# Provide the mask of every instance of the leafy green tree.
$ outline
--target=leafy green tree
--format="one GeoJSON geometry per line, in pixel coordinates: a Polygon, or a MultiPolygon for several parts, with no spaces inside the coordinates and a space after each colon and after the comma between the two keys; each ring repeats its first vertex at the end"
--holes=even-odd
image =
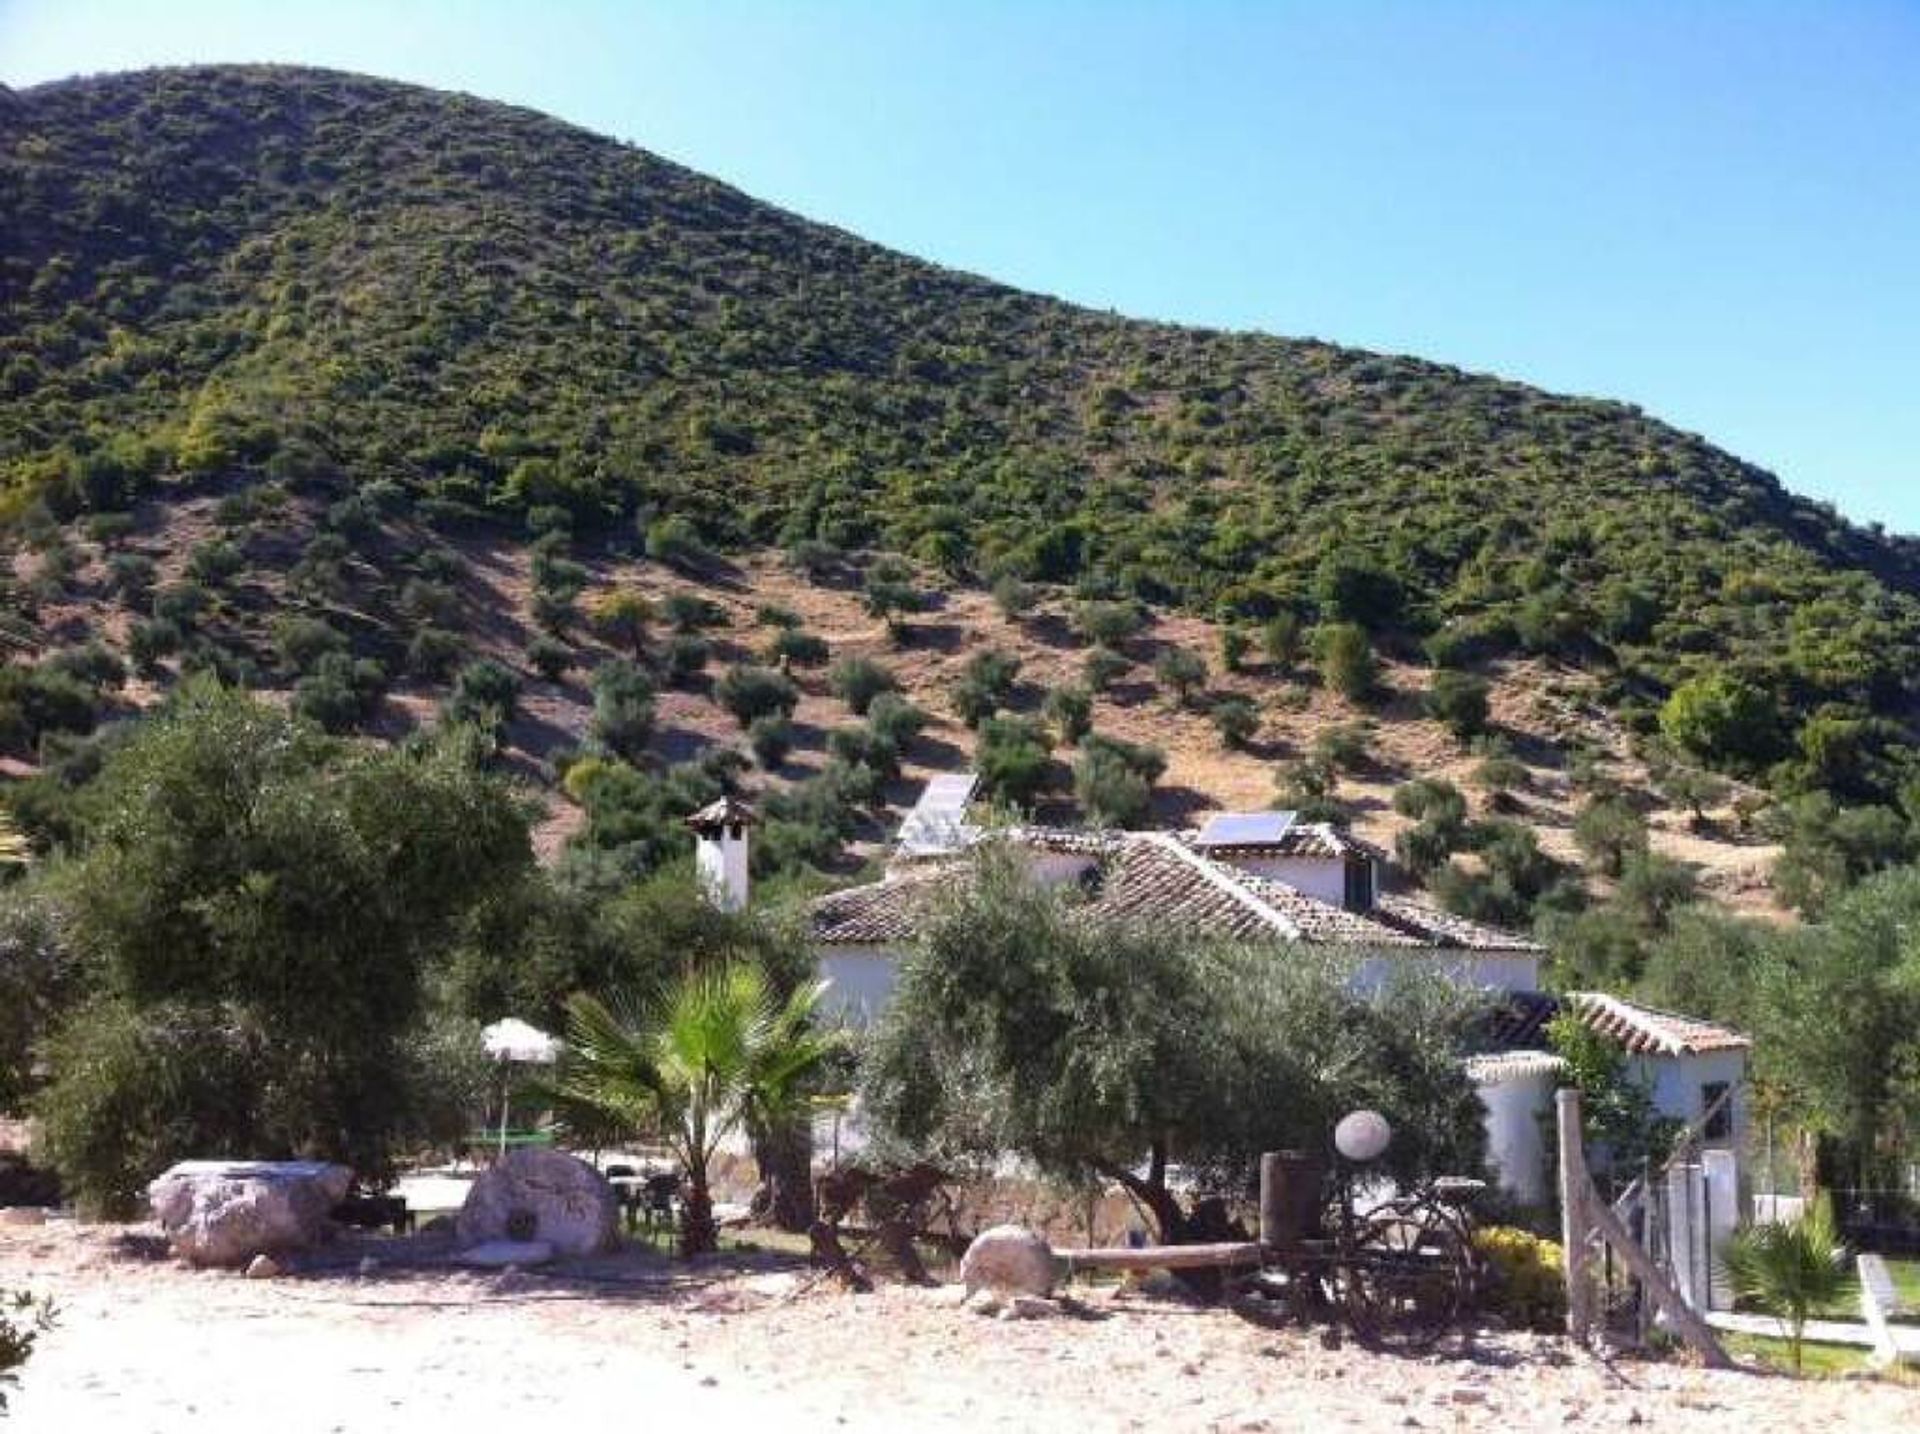
{"type": "Polygon", "coordinates": [[[1352,772],[1364,769],[1370,761],[1375,729],[1371,721],[1328,724],[1317,732],[1310,746],[1311,756],[1336,770],[1352,772]]]}
{"type": "Polygon", "coordinates": [[[1337,797],[1338,775],[1335,769],[1322,759],[1307,758],[1282,764],[1275,769],[1275,803],[1277,807],[1293,811],[1303,821],[1344,824],[1347,819],[1347,810],[1337,797]]]}
{"type": "Polygon", "coordinates": [[[992,588],[992,597],[998,609],[1008,620],[1017,621],[1030,614],[1038,600],[1038,593],[1033,586],[1013,575],[1004,575],[995,581],[992,588]]]}
{"type": "Polygon", "coordinates": [[[1161,684],[1171,690],[1182,705],[1189,703],[1195,692],[1204,688],[1208,675],[1207,665],[1203,656],[1188,649],[1168,646],[1155,660],[1154,673],[1161,684]]]}
{"type": "Polygon", "coordinates": [[[1781,903],[1809,916],[1817,916],[1842,893],[1874,873],[1907,862],[1914,853],[1913,831],[1897,812],[1881,806],[1842,807],[1825,793],[1813,793],[1782,804],[1768,814],[1768,826],[1778,835],[1783,849],[1773,868],[1774,891],[1781,903]]]}
{"type": "Polygon", "coordinates": [[[591,628],[607,641],[627,648],[636,660],[644,659],[649,630],[656,617],[654,605],[645,595],[631,588],[616,587],[597,594],[587,604],[586,611],[591,628]]]}
{"type": "Polygon", "coordinates": [[[1654,1101],[1650,1082],[1633,1075],[1619,1046],[1589,1028],[1575,1012],[1564,1010],[1547,1024],[1548,1045],[1567,1063],[1564,1080],[1581,1093],[1582,1132],[1591,1167],[1606,1189],[1617,1190],[1639,1175],[1650,1160],[1663,1155],[1679,1130],[1679,1122],[1660,1114],[1654,1101]]]}
{"type": "Polygon", "coordinates": [[[1098,600],[1079,603],[1074,612],[1074,628],[1085,640],[1099,648],[1116,649],[1142,629],[1145,619],[1138,606],[1129,602],[1098,600]]]}
{"type": "Polygon", "coordinates": [[[50,1299],[35,1297],[26,1290],[0,1290],[0,1418],[7,1414],[9,1394],[19,1385],[19,1371],[29,1360],[40,1336],[54,1328],[58,1318],[56,1308],[50,1299]]]}
{"type": "Polygon", "coordinates": [[[168,1162],[212,1149],[257,1156],[308,1154],[341,1160],[372,1177],[388,1168],[396,1142],[415,1133],[425,1078],[413,1049],[425,1015],[428,973],[452,944],[462,919],[484,893],[517,879],[532,866],[526,819],[510,790],[478,769],[473,752],[450,740],[402,751],[340,746],[243,696],[194,681],[108,757],[86,792],[83,842],[57,887],[92,998],[59,1028],[48,1054],[53,1080],[36,1098],[50,1156],[70,1189],[90,1208],[124,1209],[168,1162]]]}
{"type": "Polygon", "coordinates": [[[1379,677],[1377,661],[1365,628],[1353,623],[1336,623],[1321,627],[1315,634],[1315,650],[1322,677],[1329,687],[1356,703],[1366,703],[1375,696],[1379,677]]]}
{"type": "Polygon", "coordinates": [[[1789,1092],[1794,1110],[1809,1128],[1837,1142],[1842,1183],[1861,1189],[1880,1188],[1900,1158],[1898,1133],[1920,1128],[1920,1091],[1911,1074],[1920,1068],[1920,955],[1913,936],[1920,927],[1920,870],[1905,868],[1877,875],[1834,900],[1818,923],[1772,935],[1763,943],[1754,1003],[1755,1059],[1760,1075],[1775,1080],[1789,1092]]]}
{"type": "Polygon", "coordinates": [[[1708,765],[1739,770],[1753,770],[1773,759],[1780,752],[1779,711],[1773,699],[1763,690],[1729,673],[1715,672],[1679,684],[1659,713],[1661,731],[1668,740],[1708,765]]]}
{"type": "Polygon", "coordinates": [[[516,714],[521,681],[511,670],[493,659],[481,659],[465,665],[459,672],[445,706],[445,714],[449,720],[471,726],[494,735],[495,739],[516,714]]]}
{"type": "Polygon", "coordinates": [[[882,1149],[987,1171],[1013,1155],[1064,1181],[1111,1180],[1141,1202],[1165,1244],[1194,1238],[1195,1226],[1170,1172],[1177,1163],[1196,1181],[1199,1194],[1247,1189],[1259,1150],[1289,1148],[1327,1150],[1332,1123],[1360,1104],[1383,1111],[1398,1131],[1386,1161],[1396,1176],[1479,1169],[1484,1145],[1477,1107],[1457,1054],[1478,1002],[1441,981],[1399,981],[1373,996],[1355,993],[1342,966],[1295,952],[1199,944],[1175,931],[1087,920],[1062,894],[1039,887],[1012,854],[989,849],[937,913],[901,970],[898,985],[862,1060],[862,1095],[882,1149]]]}
{"type": "Polygon", "coordinates": [[[1357,624],[1366,628],[1379,628],[1393,623],[1400,615],[1405,595],[1399,579],[1370,557],[1349,551],[1335,550],[1322,561],[1314,577],[1314,591],[1323,614],[1336,622],[1357,624]]]}
{"type": "Polygon", "coordinates": [[[568,1039],[550,1089],[559,1097],[562,1119],[593,1129],[615,1128],[631,1136],[654,1135],[668,1143],[687,1180],[680,1235],[681,1254],[691,1258],[717,1249],[710,1171],[715,1155],[732,1134],[789,1118],[840,1042],[819,1026],[815,1012],[825,983],[803,986],[781,1001],[757,966],[740,963],[689,971],[657,997],[606,1002],[581,992],[568,1003],[568,1039]]]}

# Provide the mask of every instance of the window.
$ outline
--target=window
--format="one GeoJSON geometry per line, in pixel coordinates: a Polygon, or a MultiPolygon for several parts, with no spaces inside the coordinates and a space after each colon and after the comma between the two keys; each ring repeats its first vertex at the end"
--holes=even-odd
{"type": "Polygon", "coordinates": [[[1732,1113],[1732,1099],[1728,1095],[1730,1085],[1726,1082],[1706,1082],[1701,1085],[1701,1112],[1713,1111],[1702,1128],[1702,1140],[1709,1142],[1725,1142],[1731,1138],[1733,1128],[1732,1113]]]}

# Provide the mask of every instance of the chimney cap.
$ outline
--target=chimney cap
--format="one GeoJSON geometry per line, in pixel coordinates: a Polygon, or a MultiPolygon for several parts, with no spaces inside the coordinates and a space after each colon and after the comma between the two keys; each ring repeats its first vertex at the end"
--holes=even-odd
{"type": "Polygon", "coordinates": [[[722,797],[685,818],[686,825],[699,835],[714,835],[729,826],[749,826],[757,824],[757,816],[753,808],[742,799],[730,794],[722,797]]]}

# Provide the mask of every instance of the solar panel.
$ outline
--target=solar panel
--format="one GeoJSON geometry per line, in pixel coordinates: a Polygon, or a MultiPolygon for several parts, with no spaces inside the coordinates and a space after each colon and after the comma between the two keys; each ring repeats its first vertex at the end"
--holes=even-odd
{"type": "Polygon", "coordinates": [[[903,820],[898,841],[899,850],[906,855],[931,855],[959,850],[972,841],[975,831],[963,820],[979,781],[977,773],[939,774],[928,781],[914,807],[903,820]]]}
{"type": "Polygon", "coordinates": [[[1280,842],[1296,821],[1298,814],[1290,810],[1249,813],[1218,813],[1209,817],[1196,838],[1197,844],[1203,847],[1254,846],[1274,845],[1280,842]]]}

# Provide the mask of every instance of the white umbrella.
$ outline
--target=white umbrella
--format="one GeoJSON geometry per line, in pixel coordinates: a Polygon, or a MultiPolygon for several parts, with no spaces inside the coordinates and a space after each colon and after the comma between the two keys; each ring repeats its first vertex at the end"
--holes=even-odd
{"type": "Polygon", "coordinates": [[[557,1059],[560,1047],[559,1040],[516,1018],[506,1018],[484,1028],[481,1040],[488,1054],[498,1061],[534,1064],[551,1064],[557,1059]]]}
{"type": "Polygon", "coordinates": [[[481,1041],[488,1055],[503,1066],[502,1112],[499,1134],[499,1152],[504,1155],[506,1149],[510,1100],[510,1065],[514,1063],[529,1064],[553,1064],[558,1058],[561,1042],[518,1018],[506,1018],[484,1028],[481,1041]]]}

